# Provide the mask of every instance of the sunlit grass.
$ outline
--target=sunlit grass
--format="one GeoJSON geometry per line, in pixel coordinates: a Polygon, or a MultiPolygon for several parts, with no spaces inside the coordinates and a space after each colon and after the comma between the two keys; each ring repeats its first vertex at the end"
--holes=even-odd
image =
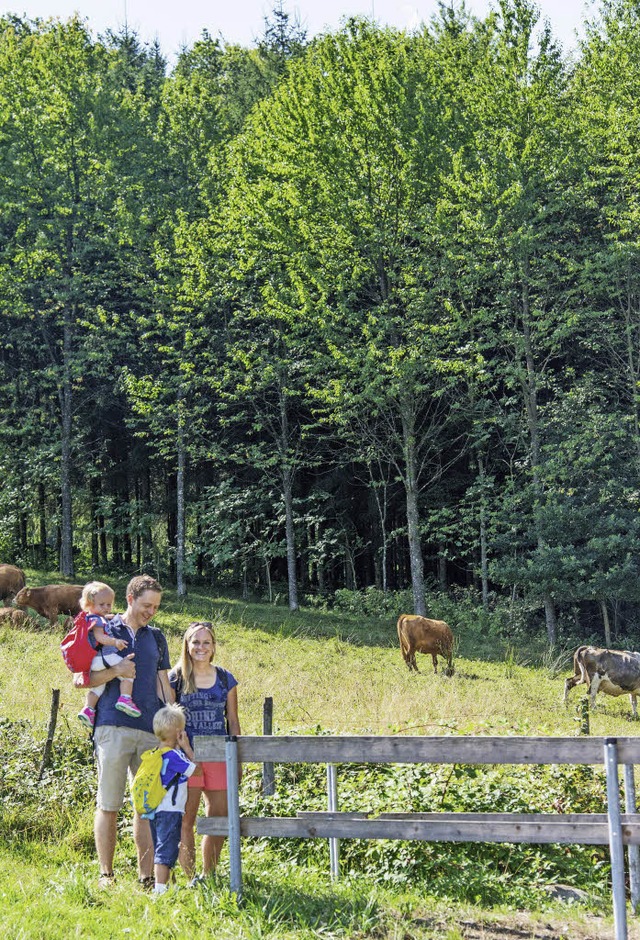
{"type": "MultiPolygon", "coordinates": [[[[182,633],[191,619],[213,619],[218,639],[217,662],[231,670],[239,681],[240,716],[244,733],[261,733],[264,697],[274,698],[274,733],[330,731],[343,734],[577,734],[581,689],[575,690],[568,710],[561,702],[565,672],[549,660],[538,665],[531,651],[482,642],[483,657],[473,657],[473,637],[460,637],[455,676],[434,675],[430,657],[418,656],[420,674],[409,673],[398,650],[395,622],[315,610],[290,611],[285,607],[210,596],[198,590],[181,602],[168,590],[156,622],[167,634],[172,662],[177,661],[182,633]]],[[[20,939],[123,936],[190,937],[344,938],[455,937],[457,928],[440,906],[444,899],[404,891],[402,904],[397,889],[386,892],[363,876],[331,886],[325,859],[317,871],[306,866],[299,873],[259,844],[247,844],[245,905],[238,909],[227,891],[226,853],[217,880],[195,892],[186,890],[183,876],[178,873],[179,890],[157,905],[136,888],[129,820],[123,815],[116,862],[121,882],[107,895],[97,889],[92,833],[92,784],[88,785],[85,802],[59,806],[58,827],[65,811],[64,835],[53,848],[37,827],[23,833],[10,852],[0,848],[0,907],[6,936],[20,939]]],[[[35,741],[45,741],[52,688],[62,690],[57,735],[85,747],[86,735],[76,718],[84,693],[73,688],[58,649],[64,626],[56,630],[0,628],[0,720],[25,721],[35,741]]],[[[590,716],[592,735],[636,734],[627,699],[599,698],[599,709],[590,716]]],[[[124,580],[115,584],[122,609],[124,580]]]]}

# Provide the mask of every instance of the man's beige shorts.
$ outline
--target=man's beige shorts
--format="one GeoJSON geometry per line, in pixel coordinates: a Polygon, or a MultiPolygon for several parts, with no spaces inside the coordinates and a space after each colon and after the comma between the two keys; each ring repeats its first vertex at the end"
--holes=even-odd
{"type": "Polygon", "coordinates": [[[159,745],[155,735],[146,731],[107,725],[96,728],[94,735],[94,744],[98,768],[97,807],[104,811],[118,811],[123,805],[128,775],[132,779],[141,762],[142,752],[159,745]]]}

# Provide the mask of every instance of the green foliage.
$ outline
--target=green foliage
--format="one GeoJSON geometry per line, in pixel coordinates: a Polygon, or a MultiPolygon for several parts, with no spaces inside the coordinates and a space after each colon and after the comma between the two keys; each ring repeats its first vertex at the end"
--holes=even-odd
{"type": "Polygon", "coordinates": [[[44,747],[29,722],[1,717],[0,722],[0,746],[12,757],[2,768],[0,780],[0,829],[5,845],[19,846],[23,844],[54,840],[75,849],[90,850],[93,842],[93,805],[92,794],[95,788],[95,768],[92,750],[87,741],[65,733],[59,734],[53,750],[51,762],[43,772],[42,781],[38,780],[44,747]]]}
{"type": "MultiPolygon", "coordinates": [[[[604,901],[608,891],[609,870],[604,849],[584,846],[474,845],[448,844],[445,863],[442,848],[438,843],[342,840],[341,857],[344,874],[399,888],[408,882],[423,885],[430,895],[449,898],[457,903],[476,903],[485,907],[542,905],[545,884],[566,882],[587,891],[595,908],[604,901]]],[[[405,765],[347,765],[338,768],[340,807],[343,811],[368,811],[372,816],[385,812],[605,812],[607,786],[602,773],[588,768],[490,768],[405,765]]],[[[28,724],[2,719],[0,743],[13,757],[3,771],[1,829],[4,844],[16,852],[49,840],[74,852],[91,853],[93,849],[92,823],[95,770],[89,745],[66,733],[58,738],[51,764],[40,783],[36,780],[41,748],[28,724]]],[[[276,770],[277,791],[274,797],[262,797],[260,768],[247,768],[242,790],[242,814],[295,816],[299,810],[316,811],[326,809],[326,777],[324,767],[312,765],[283,765],[276,770]]],[[[255,862],[267,850],[277,866],[296,864],[312,870],[329,863],[327,845],[310,840],[269,840],[268,846],[255,845],[255,862]]],[[[123,834],[130,828],[131,814],[128,806],[119,823],[123,834]]]]}
{"type": "MultiPolygon", "coordinates": [[[[587,891],[596,905],[607,896],[609,872],[606,851],[589,846],[539,846],[527,845],[447,844],[445,852],[438,843],[390,841],[341,840],[341,861],[345,875],[364,875],[388,885],[423,884],[427,892],[459,902],[477,903],[489,907],[503,904],[521,906],[543,903],[544,886],[550,883],[570,883],[587,891]]],[[[606,784],[603,773],[587,768],[534,767],[525,769],[397,765],[346,765],[338,768],[340,810],[345,811],[366,811],[373,816],[386,812],[604,812],[606,805],[606,784]]],[[[285,765],[276,770],[277,792],[273,798],[262,798],[258,777],[250,777],[243,788],[243,812],[252,815],[295,816],[298,811],[323,811],[326,807],[325,768],[285,765]]],[[[316,863],[319,848],[312,840],[272,840],[271,850],[302,866],[316,863]]],[[[328,849],[321,844],[321,856],[328,865],[328,849]]]]}
{"type": "Polygon", "coordinates": [[[606,0],[575,61],[565,60],[530,0],[503,0],[492,14],[477,20],[458,5],[442,5],[432,22],[409,35],[355,19],[309,43],[298,23],[277,4],[255,44],[246,50],[205,33],[168,71],[159,47],[145,45],[129,30],[95,39],[79,19],[45,22],[3,16],[0,25],[0,438],[1,560],[43,565],[57,557],[62,571],[150,569],[192,585],[216,579],[273,600],[285,584],[292,610],[299,590],[311,599],[360,589],[364,596],[337,594],[336,610],[391,613],[389,595],[413,590],[401,607],[433,613],[464,627],[463,634],[519,640],[547,629],[549,645],[598,634],[606,612],[620,638],[637,630],[637,502],[640,444],[638,125],[640,18],[632,0],[606,0]],[[472,583],[482,592],[482,614],[468,609],[455,587],[472,583]],[[431,590],[449,582],[453,599],[431,590]]]}

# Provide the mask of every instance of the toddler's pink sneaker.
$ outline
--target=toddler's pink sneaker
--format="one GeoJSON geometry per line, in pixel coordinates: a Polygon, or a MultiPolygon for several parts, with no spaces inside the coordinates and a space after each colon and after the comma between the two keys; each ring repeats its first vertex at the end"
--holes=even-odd
{"type": "Polygon", "coordinates": [[[131,697],[122,695],[118,699],[115,706],[117,709],[132,717],[137,718],[141,716],[141,711],[133,701],[131,697]]]}
{"type": "Polygon", "coordinates": [[[87,705],[77,716],[80,721],[87,727],[90,729],[93,729],[95,718],[95,710],[87,705]]]}

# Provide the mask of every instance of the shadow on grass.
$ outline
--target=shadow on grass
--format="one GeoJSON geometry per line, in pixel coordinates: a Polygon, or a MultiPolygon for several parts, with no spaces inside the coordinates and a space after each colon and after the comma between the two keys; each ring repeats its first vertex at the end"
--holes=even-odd
{"type": "MultiPolygon", "coordinates": [[[[193,585],[185,598],[178,598],[173,588],[165,588],[161,608],[156,622],[169,637],[180,637],[192,620],[211,620],[219,623],[238,624],[248,630],[260,631],[273,636],[284,638],[334,639],[354,647],[370,647],[382,649],[398,649],[395,614],[378,617],[305,607],[291,612],[284,603],[272,603],[236,596],[231,592],[226,596],[212,595],[212,590],[203,585],[193,585]]],[[[467,637],[456,653],[465,658],[494,662],[502,658],[503,651],[488,637],[467,637]]],[[[89,577],[105,581],[116,591],[115,611],[124,610],[125,592],[131,575],[123,573],[84,572],[74,580],[82,584],[89,577]]],[[[28,584],[41,585],[65,580],[55,573],[26,569],[28,584]]]]}
{"type": "Polygon", "coordinates": [[[394,649],[397,645],[395,619],[386,620],[360,617],[333,612],[304,608],[293,612],[283,606],[230,598],[213,598],[194,589],[186,599],[180,600],[169,590],[163,598],[162,614],[185,616],[184,628],[191,619],[210,619],[214,621],[239,624],[249,630],[258,630],[274,636],[285,638],[334,638],[347,644],[360,647],[369,646],[394,649]]]}

